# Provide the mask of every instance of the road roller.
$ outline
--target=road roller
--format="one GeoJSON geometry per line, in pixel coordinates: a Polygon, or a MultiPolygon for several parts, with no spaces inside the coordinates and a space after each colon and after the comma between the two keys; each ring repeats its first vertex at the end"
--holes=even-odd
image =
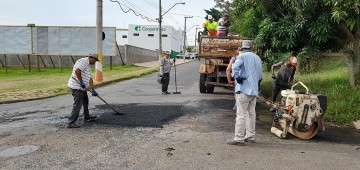
{"type": "Polygon", "coordinates": [[[272,133],[281,138],[285,139],[289,133],[301,139],[307,140],[312,138],[319,132],[325,132],[324,119],[324,114],[327,108],[327,97],[322,94],[310,94],[308,87],[301,82],[297,82],[289,89],[281,91],[281,102],[276,104],[276,109],[272,124],[271,131],[272,133]],[[300,85],[306,90],[304,91],[294,90],[295,87],[300,85]]]}

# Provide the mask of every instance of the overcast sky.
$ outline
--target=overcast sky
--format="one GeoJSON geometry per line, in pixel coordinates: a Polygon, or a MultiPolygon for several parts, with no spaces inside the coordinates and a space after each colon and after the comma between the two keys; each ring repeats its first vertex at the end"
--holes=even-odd
{"type": "MultiPolygon", "coordinates": [[[[0,0],[0,25],[18,25],[23,26],[29,23],[33,23],[39,26],[96,26],[96,0],[0,0]]],[[[162,0],[163,13],[173,6],[175,4],[181,2],[185,2],[185,5],[178,4],[167,13],[163,19],[163,24],[173,26],[177,29],[184,29],[184,15],[194,16],[195,17],[187,20],[187,29],[198,24],[200,28],[206,14],[204,9],[209,9],[215,6],[214,0],[162,0]]],[[[150,22],[145,19],[143,19],[139,16],[135,16],[132,12],[126,13],[123,12],[117,3],[112,2],[109,0],[103,0],[103,26],[109,26],[119,28],[127,28],[129,24],[158,25],[158,22],[150,22]]],[[[130,8],[143,15],[153,20],[159,16],[159,0],[118,0],[122,5],[124,10],[128,10],[130,8]]],[[[188,40],[190,44],[194,44],[195,34],[195,26],[187,33],[188,40]]]]}

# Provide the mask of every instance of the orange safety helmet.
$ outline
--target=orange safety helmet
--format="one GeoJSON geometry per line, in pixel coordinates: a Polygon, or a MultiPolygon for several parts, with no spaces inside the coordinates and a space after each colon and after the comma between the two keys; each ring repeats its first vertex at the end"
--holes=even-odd
{"type": "Polygon", "coordinates": [[[297,66],[297,57],[293,56],[291,56],[289,62],[290,60],[290,64],[295,67],[297,66]]]}

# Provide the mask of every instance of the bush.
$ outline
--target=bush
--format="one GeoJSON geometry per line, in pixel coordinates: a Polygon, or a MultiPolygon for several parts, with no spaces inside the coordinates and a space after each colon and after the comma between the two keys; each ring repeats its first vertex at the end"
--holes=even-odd
{"type": "Polygon", "coordinates": [[[271,66],[276,63],[283,61],[288,61],[290,56],[291,56],[291,53],[278,53],[270,51],[266,51],[265,53],[265,57],[263,61],[263,70],[266,71],[271,71],[271,66]]]}
{"type": "Polygon", "coordinates": [[[318,49],[312,48],[304,48],[298,55],[298,70],[300,73],[304,73],[306,74],[315,72],[319,70],[319,62],[321,57],[322,57],[318,49]]]}

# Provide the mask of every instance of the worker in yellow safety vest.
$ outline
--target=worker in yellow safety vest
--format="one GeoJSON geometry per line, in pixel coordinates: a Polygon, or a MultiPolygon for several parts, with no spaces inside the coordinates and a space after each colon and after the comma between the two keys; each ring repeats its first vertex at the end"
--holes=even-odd
{"type": "Polygon", "coordinates": [[[214,21],[212,16],[210,14],[209,16],[208,14],[207,19],[203,24],[203,26],[202,24],[203,28],[207,30],[208,34],[208,36],[216,36],[217,34],[217,29],[218,23],[214,21]]]}

